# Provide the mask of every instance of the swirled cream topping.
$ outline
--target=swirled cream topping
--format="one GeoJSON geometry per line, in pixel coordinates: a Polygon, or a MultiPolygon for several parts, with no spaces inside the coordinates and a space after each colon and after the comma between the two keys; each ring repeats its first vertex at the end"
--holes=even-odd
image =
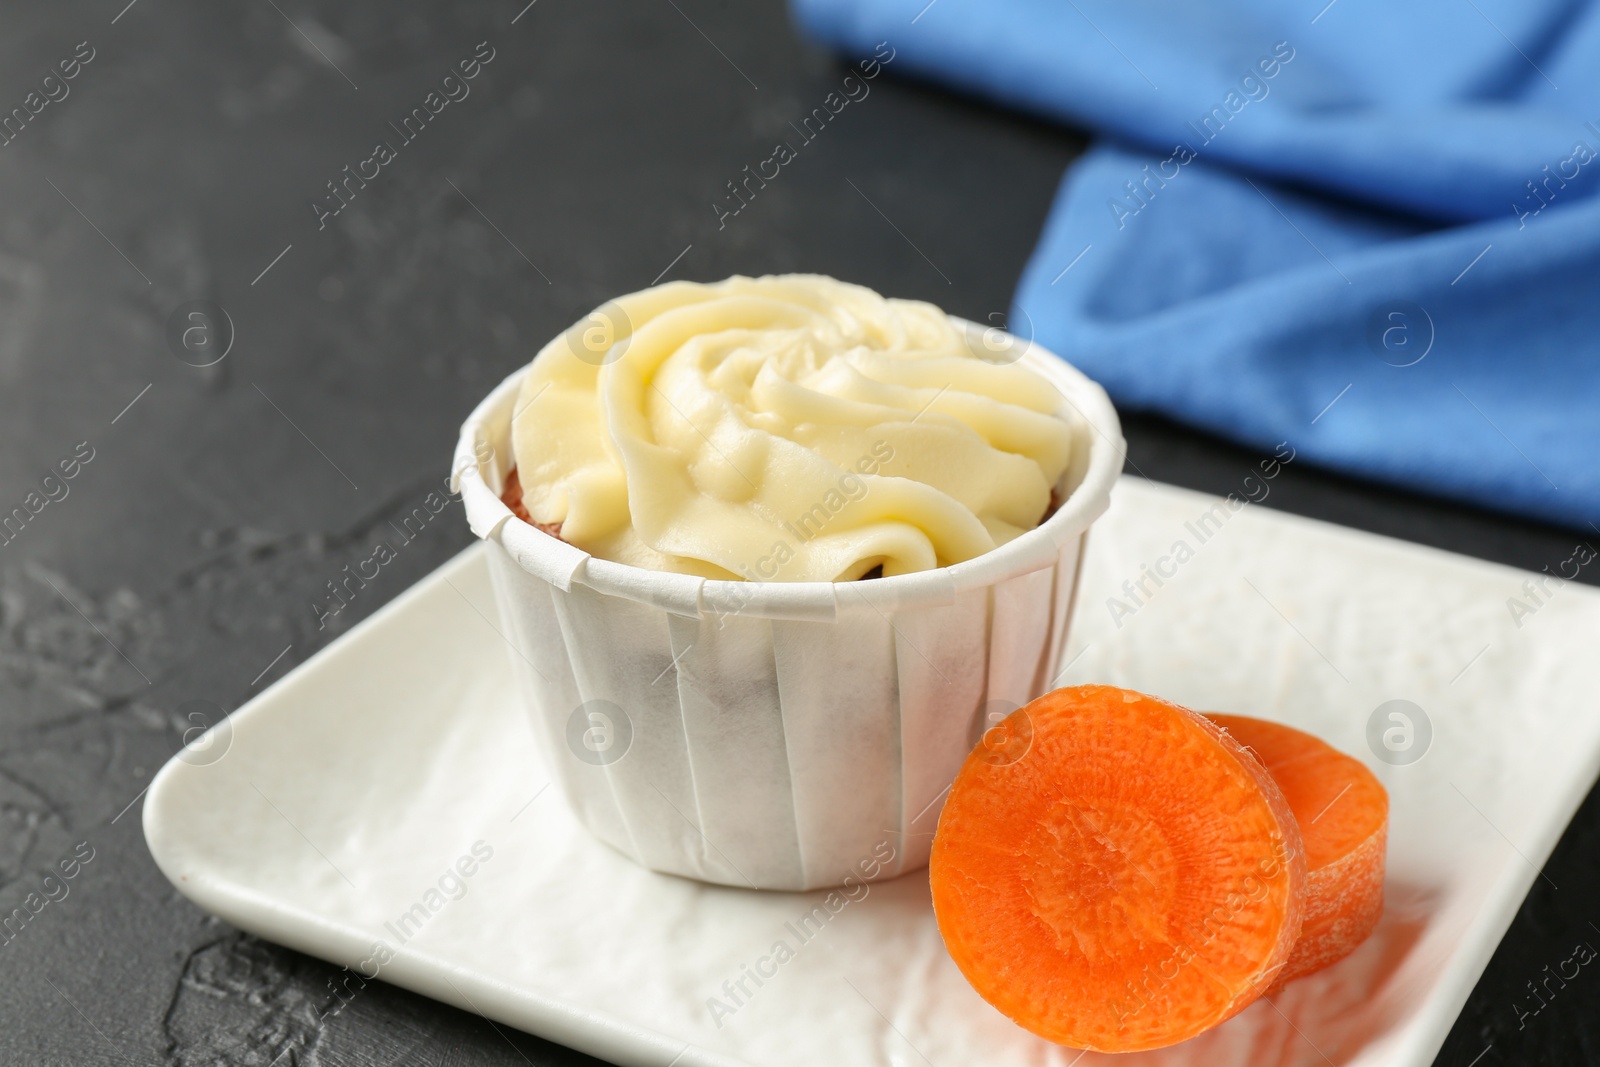
{"type": "Polygon", "coordinates": [[[932,304],[884,298],[868,289],[820,276],[792,275],[662,285],[609,302],[543,348],[524,379],[511,432],[524,505],[536,523],[558,524],[561,538],[595,556],[637,566],[714,578],[771,581],[853,580],[881,567],[885,577],[968,561],[1038,525],[1070,458],[1072,427],[1058,413],[1062,397],[1044,378],[1014,363],[1010,337],[972,338],[932,304]]]}

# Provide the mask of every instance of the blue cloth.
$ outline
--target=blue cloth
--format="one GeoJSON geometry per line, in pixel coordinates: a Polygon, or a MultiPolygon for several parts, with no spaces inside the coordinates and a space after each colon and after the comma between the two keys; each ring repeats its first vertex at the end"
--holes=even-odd
{"type": "Polygon", "coordinates": [[[1016,295],[1009,328],[1054,350],[1103,383],[1123,408],[1155,411],[1265,450],[1287,439],[1302,457],[1345,471],[1588,530],[1600,523],[1600,203],[1600,3],[1583,0],[1333,0],[1210,0],[791,0],[801,27],[850,56],[869,54],[884,40],[895,50],[892,67],[1105,135],[1068,173],[1016,295]]]}

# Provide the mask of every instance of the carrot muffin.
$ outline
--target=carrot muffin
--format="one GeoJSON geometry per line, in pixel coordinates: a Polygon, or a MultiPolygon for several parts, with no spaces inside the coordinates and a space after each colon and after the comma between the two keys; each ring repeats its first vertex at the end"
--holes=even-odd
{"type": "Polygon", "coordinates": [[[1122,463],[1118,420],[1105,392],[1063,361],[1031,343],[830,278],[800,275],[665,285],[611,300],[566,331],[491,393],[464,423],[455,458],[468,524],[482,538],[513,668],[546,765],[576,816],[599,840],[654,870],[747,888],[800,890],[898,874],[925,865],[942,798],[989,709],[1028,702],[1059,674],[1086,532],[1105,508],[1122,463]]]}

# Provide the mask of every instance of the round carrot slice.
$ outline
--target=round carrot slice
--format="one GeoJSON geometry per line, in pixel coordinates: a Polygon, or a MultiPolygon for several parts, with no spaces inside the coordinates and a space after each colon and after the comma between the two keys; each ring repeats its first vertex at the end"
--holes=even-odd
{"type": "Polygon", "coordinates": [[[1210,714],[1211,719],[1258,757],[1279,786],[1298,822],[1305,848],[1308,873],[1307,903],[1301,934],[1279,979],[1280,984],[1327,966],[1349,955],[1374,929],[1382,912],[1389,799],[1383,786],[1362,762],[1338,751],[1316,737],[1284,725],[1241,716],[1210,714]]]}
{"type": "Polygon", "coordinates": [[[988,733],[961,768],[938,824],[929,870],[935,914],[950,954],[976,991],[1009,1018],[1041,1037],[1076,1048],[1119,1053],[1160,1047],[1188,1039],[1241,1011],[1277,978],[1299,933],[1307,877],[1299,832],[1288,805],[1264,768],[1207,718],[1175,704],[1111,686],[1084,686],[1055,690],[1014,713],[988,733]]]}

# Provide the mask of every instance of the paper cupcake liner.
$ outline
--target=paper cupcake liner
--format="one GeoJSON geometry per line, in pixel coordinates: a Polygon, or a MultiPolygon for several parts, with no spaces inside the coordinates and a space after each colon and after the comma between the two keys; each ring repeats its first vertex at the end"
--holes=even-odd
{"type": "Polygon", "coordinates": [[[1031,345],[1020,360],[1062,390],[1062,412],[1075,423],[1075,460],[1062,481],[1063,504],[1047,522],[993,552],[948,568],[862,582],[734,583],[646,570],[595,558],[515,518],[499,497],[511,461],[510,426],[523,370],[509,377],[473,412],[463,427],[453,468],[472,530],[485,540],[505,633],[536,734],[571,808],[595,836],[648,868],[730,886],[800,891],[895,875],[925,866],[945,791],[990,719],[1047,691],[1059,670],[1087,530],[1104,511],[1125,454],[1117,416],[1103,390],[1060,359],[1031,345]]]}

